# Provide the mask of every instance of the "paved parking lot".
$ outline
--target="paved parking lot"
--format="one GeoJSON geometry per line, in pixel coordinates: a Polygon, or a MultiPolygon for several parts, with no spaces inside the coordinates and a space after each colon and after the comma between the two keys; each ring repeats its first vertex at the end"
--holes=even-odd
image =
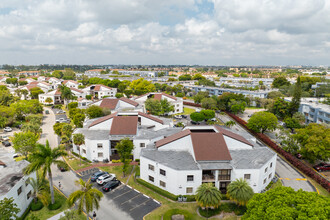
{"type": "MultiPolygon", "coordinates": [[[[103,192],[105,197],[113,202],[119,209],[123,211],[129,215],[134,219],[140,219],[142,220],[144,216],[162,205],[160,203],[132,188],[122,183],[122,184],[113,190],[109,192],[105,192],[102,190],[102,186],[100,186],[95,182],[93,186],[103,192]]],[[[91,171],[84,171],[84,175],[80,177],[85,180],[86,180],[90,177],[92,173],[99,171],[95,168],[91,171]]]]}
{"type": "Polygon", "coordinates": [[[57,114],[57,112],[61,109],[52,109],[53,113],[54,111],[55,116],[55,120],[59,120],[59,119],[63,118],[67,121],[64,121],[68,123],[70,121],[66,120],[68,119],[65,113],[63,113],[57,114]]]}

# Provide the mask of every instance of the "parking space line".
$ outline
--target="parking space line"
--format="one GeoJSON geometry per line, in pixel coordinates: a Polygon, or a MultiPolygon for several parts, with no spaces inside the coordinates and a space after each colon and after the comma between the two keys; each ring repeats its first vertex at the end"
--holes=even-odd
{"type": "Polygon", "coordinates": [[[144,194],[141,194],[144,196],[148,198],[150,198],[150,197],[144,194]]]}
{"type": "Polygon", "coordinates": [[[154,199],[153,199],[156,203],[161,204],[161,203],[154,199]]]}
{"type": "Polygon", "coordinates": [[[133,208],[128,211],[130,212],[135,209],[143,205],[145,205],[145,203],[151,200],[146,200],[146,201],[133,208]]]}
{"type": "Polygon", "coordinates": [[[132,191],[133,190],[128,190],[130,191],[124,192],[124,193],[112,198],[112,200],[117,199],[115,198],[121,197],[121,196],[126,194],[132,191]]]}
{"type": "Polygon", "coordinates": [[[137,195],[133,197],[122,203],[121,204],[121,205],[125,203],[130,201],[131,200],[139,196],[141,194],[137,194],[137,195]]]}
{"type": "Polygon", "coordinates": [[[140,193],[138,190],[134,189],[135,192],[136,190],[136,192],[140,193]]]}
{"type": "Polygon", "coordinates": [[[130,187],[128,188],[132,189],[132,187],[128,185],[125,186],[130,187]]]}

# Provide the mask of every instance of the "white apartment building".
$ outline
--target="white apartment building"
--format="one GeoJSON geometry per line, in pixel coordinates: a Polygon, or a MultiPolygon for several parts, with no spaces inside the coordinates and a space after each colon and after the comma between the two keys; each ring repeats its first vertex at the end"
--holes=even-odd
{"type": "Polygon", "coordinates": [[[15,203],[20,210],[18,214],[20,218],[31,202],[33,198],[32,197],[33,188],[27,181],[29,177],[36,178],[36,173],[32,173],[29,175],[24,175],[23,170],[29,163],[28,161],[24,160],[16,162],[8,152],[0,149],[0,174],[1,172],[0,179],[0,200],[7,198],[13,198],[15,203]]]}
{"type": "Polygon", "coordinates": [[[276,159],[278,155],[266,147],[260,147],[251,140],[249,141],[243,137],[219,126],[190,126],[179,132],[156,142],[153,147],[149,147],[141,151],[140,160],[140,178],[175,195],[194,195],[197,189],[201,184],[210,182],[214,184],[222,193],[226,193],[227,186],[234,180],[240,178],[247,180],[254,192],[261,192],[268,185],[275,175],[276,159]]]}
{"type": "Polygon", "coordinates": [[[136,102],[140,103],[143,108],[145,108],[145,106],[144,104],[146,100],[151,98],[161,101],[159,100],[165,99],[171,103],[174,107],[174,112],[170,112],[169,114],[183,113],[183,99],[181,98],[172,96],[165,93],[153,92],[151,92],[140,96],[136,98],[135,99],[136,102]]]}
{"type": "Polygon", "coordinates": [[[72,88],[78,89],[79,83],[73,80],[65,80],[61,83],[67,87],[72,88]]]}
{"type": "Polygon", "coordinates": [[[140,151],[148,145],[164,137],[177,132],[182,129],[173,128],[172,120],[162,119],[140,112],[115,112],[115,113],[96,119],[87,120],[84,124],[83,128],[76,129],[73,133],[82,133],[85,137],[85,144],[79,147],[73,144],[73,152],[77,153],[92,161],[94,160],[101,161],[106,159],[110,160],[115,159],[115,160],[119,159],[116,148],[115,147],[118,142],[124,138],[128,138],[133,141],[134,146],[133,155],[134,159],[138,159],[140,156],[140,151]]]}
{"type": "Polygon", "coordinates": [[[92,104],[93,105],[99,106],[102,108],[106,108],[112,110],[137,110],[141,111],[143,110],[139,104],[139,103],[124,97],[119,98],[108,97],[110,98],[105,98],[92,104]]]}
{"type": "Polygon", "coordinates": [[[92,97],[97,99],[101,99],[105,96],[110,97],[115,97],[115,96],[117,92],[117,88],[111,88],[107,86],[101,85],[92,85],[87,87],[83,89],[82,90],[88,95],[92,95],[92,97]]]}

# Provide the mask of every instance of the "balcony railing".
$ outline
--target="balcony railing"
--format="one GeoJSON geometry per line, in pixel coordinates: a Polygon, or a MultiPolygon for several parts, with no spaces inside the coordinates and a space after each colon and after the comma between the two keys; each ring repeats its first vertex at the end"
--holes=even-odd
{"type": "Polygon", "coordinates": [[[202,181],[206,182],[211,181],[215,181],[215,176],[210,174],[206,174],[202,175],[202,181]]]}

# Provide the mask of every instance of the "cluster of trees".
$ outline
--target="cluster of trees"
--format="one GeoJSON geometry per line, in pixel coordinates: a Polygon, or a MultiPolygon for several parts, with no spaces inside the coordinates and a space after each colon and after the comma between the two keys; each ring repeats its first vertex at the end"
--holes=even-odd
{"type": "Polygon", "coordinates": [[[145,103],[145,107],[148,112],[154,115],[163,115],[167,114],[171,112],[174,112],[174,106],[166,99],[157,100],[153,98],[149,98],[145,103]]]}
{"type": "Polygon", "coordinates": [[[60,79],[69,80],[74,80],[76,77],[75,72],[70,68],[65,68],[65,70],[64,71],[60,70],[56,70],[52,72],[52,77],[55,77],[60,79]]]}
{"type": "Polygon", "coordinates": [[[198,122],[205,120],[207,121],[215,117],[215,111],[213,110],[202,110],[199,112],[195,112],[190,114],[191,121],[192,120],[198,122]]]}

